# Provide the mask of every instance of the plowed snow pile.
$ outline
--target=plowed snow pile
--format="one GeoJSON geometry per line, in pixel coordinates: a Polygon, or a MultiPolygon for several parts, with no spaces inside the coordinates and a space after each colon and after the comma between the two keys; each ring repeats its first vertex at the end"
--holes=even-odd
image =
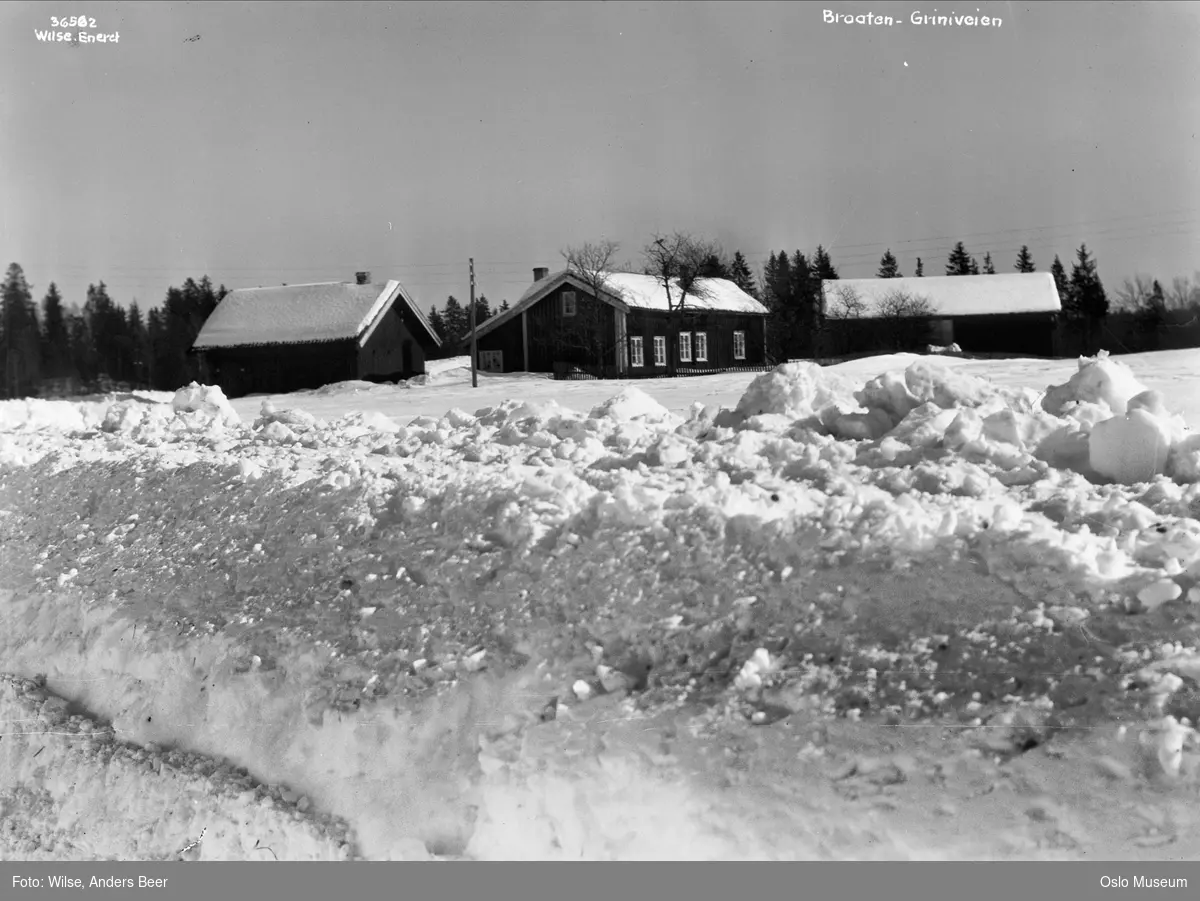
{"type": "MultiPolygon", "coordinates": [[[[1111,850],[1112,812],[1089,801],[1067,818],[1051,811],[976,838],[953,822],[961,805],[1001,804],[975,782],[1010,778],[1019,766],[1066,767],[1066,737],[1091,734],[1089,773],[1123,783],[1133,805],[1145,786],[1195,796],[1192,724],[1200,713],[1194,606],[1200,599],[1200,435],[1122,362],[1102,354],[1049,390],[1007,387],[925,357],[856,385],[840,372],[795,362],[752,380],[734,407],[673,413],[640,388],[627,386],[587,412],[553,400],[516,401],[402,422],[368,408],[327,421],[272,397],[246,422],[217,388],[192,384],[172,396],[134,395],[104,403],[0,402],[0,670],[0,717],[9,722],[0,777],[0,857],[162,857],[283,858],[809,858],[1054,856],[1111,850]],[[1121,746],[1095,745],[1120,722],[1130,736],[1121,746]]],[[[438,373],[429,386],[331,386],[321,399],[419,395],[450,375],[438,373]]],[[[1191,822],[1177,811],[1162,815],[1139,851],[1185,840],[1191,822]]]]}

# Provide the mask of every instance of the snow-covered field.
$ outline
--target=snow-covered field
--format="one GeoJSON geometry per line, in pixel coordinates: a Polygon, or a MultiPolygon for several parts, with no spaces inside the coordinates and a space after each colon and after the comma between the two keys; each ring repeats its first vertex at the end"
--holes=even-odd
{"type": "MultiPolygon", "coordinates": [[[[826,368],[794,363],[767,373],[614,383],[481,374],[474,389],[463,359],[435,363],[429,375],[402,387],[348,383],[293,395],[227,400],[211,387],[80,401],[0,402],[0,657],[13,678],[0,693],[0,718],[43,723],[2,743],[10,765],[0,776],[0,857],[192,856],[305,858],[447,856],[531,858],[1029,856],[1064,850],[1025,831],[999,845],[908,820],[881,827],[875,803],[809,786],[796,767],[836,756],[815,734],[955,719],[958,740],[988,735],[969,767],[1019,757],[1025,738],[1121,715],[1153,750],[1150,776],[1192,782],[1195,605],[1200,593],[1200,350],[1077,361],[987,361],[888,355],[826,368]],[[84,805],[68,800],[80,770],[105,781],[84,805]]],[[[836,777],[890,789],[917,780],[879,750],[836,777]]],[[[1134,786],[1141,771],[1109,749],[1100,768],[1134,786]]]]}

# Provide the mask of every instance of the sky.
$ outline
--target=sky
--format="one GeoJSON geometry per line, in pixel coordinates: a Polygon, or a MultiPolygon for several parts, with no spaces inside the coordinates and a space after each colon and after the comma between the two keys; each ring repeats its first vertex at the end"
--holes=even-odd
{"type": "Polygon", "coordinates": [[[23,267],[39,301],[52,280],[71,304],[85,301],[87,284],[104,281],[116,302],[157,306],[169,286],[206,274],[230,288],[340,280],[369,269],[375,281],[398,278],[423,307],[470,297],[468,259],[475,260],[477,291],[495,303],[516,300],[532,281],[532,267],[560,268],[564,248],[604,238],[620,242],[619,261],[640,267],[643,247],[657,234],[684,231],[744,253],[756,272],[771,251],[828,249],[842,277],[870,277],[889,247],[908,276],[920,255],[926,275],[941,275],[954,241],[1010,272],[1019,246],[1027,243],[1040,270],[1087,242],[1110,293],[1134,273],[1169,280],[1200,271],[1200,4],[1077,2],[588,2],[94,2],[0,3],[0,253],[23,267]],[[119,34],[117,42],[78,44],[42,41],[54,15],[87,15],[89,34],[119,34]],[[990,15],[1000,26],[913,25],[912,15],[990,15]],[[891,26],[825,20],[867,13],[894,18],[891,26]]]}

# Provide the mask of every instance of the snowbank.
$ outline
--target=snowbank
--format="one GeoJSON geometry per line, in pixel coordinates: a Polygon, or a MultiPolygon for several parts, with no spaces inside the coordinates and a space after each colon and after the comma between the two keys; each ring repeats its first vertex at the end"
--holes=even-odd
{"type": "MultiPolygon", "coordinates": [[[[722,410],[696,400],[705,380],[678,380],[673,389],[693,391],[685,416],[647,389],[632,386],[572,410],[570,387],[558,386],[558,400],[535,395],[431,416],[393,417],[368,408],[317,416],[294,399],[262,398],[240,417],[218,389],[193,383],[165,400],[122,399],[98,409],[69,402],[0,406],[0,465],[36,467],[37,483],[1,516],[42,516],[44,552],[34,569],[50,586],[96,588],[104,603],[38,610],[0,604],[0,649],[21,667],[56,660],[57,678],[88,680],[78,692],[135,741],[172,736],[211,754],[228,753],[268,780],[294,783],[325,808],[369,826],[371,856],[399,855],[406,829],[432,828],[413,813],[409,787],[431,806],[460,773],[421,789],[409,773],[411,721],[364,706],[336,719],[315,674],[333,657],[333,645],[375,623],[395,622],[430,581],[425,554],[449,553],[437,617],[457,617],[444,635],[429,636],[438,619],[404,631],[406,670],[384,678],[437,680],[469,666],[488,633],[474,634],[489,607],[518,607],[521,590],[510,590],[496,570],[467,576],[471,556],[500,549],[510,568],[561,558],[581,574],[600,569],[588,590],[634,608],[621,583],[642,541],[670,543],[687,523],[707,524],[766,569],[771,584],[784,586],[796,564],[904,565],[946,548],[964,551],[1025,598],[1063,607],[1106,598],[1151,607],[1200,595],[1200,440],[1125,364],[1101,354],[1049,390],[1001,384],[939,359],[897,357],[898,367],[857,380],[807,363],[788,364],[746,382],[736,403],[722,410]],[[133,645],[115,611],[139,603],[142,617],[175,615],[192,592],[226,617],[212,634],[247,629],[281,611],[327,642],[300,655],[287,679],[266,667],[241,681],[218,673],[218,654],[197,663],[195,635],[151,658],[154,644],[133,645]],[[629,548],[589,559],[589,537],[606,531],[629,537],[629,548]],[[304,571],[313,559],[338,571],[328,587],[304,571]],[[393,533],[404,540],[375,556],[371,542],[393,533]]],[[[516,795],[503,781],[489,782],[472,851],[482,857],[503,844],[520,793],[563,789],[553,774],[529,778],[516,795]]],[[[357,658],[338,650],[355,702],[374,696],[377,661],[365,643],[357,658]]],[[[456,730],[502,708],[499,698],[460,698],[452,711],[456,730]]],[[[431,759],[469,753],[458,732],[449,745],[415,737],[431,759]]],[[[588,788],[586,806],[616,830],[626,821],[588,788]]],[[[741,674],[744,686],[766,678],[775,662],[768,654],[741,674]]],[[[651,791],[639,774],[624,772],[628,796],[651,791]]],[[[564,835],[579,824],[548,799],[564,835]]],[[[689,574],[664,570],[658,589],[689,574]]],[[[596,848],[578,833],[563,848],[596,848]]],[[[676,804],[673,788],[659,786],[664,804],[676,804]]],[[[680,547],[660,549],[667,568],[680,547]]],[[[542,686],[523,684],[521,703],[542,686]]],[[[878,571],[860,569],[859,578],[878,581],[878,571]]]]}

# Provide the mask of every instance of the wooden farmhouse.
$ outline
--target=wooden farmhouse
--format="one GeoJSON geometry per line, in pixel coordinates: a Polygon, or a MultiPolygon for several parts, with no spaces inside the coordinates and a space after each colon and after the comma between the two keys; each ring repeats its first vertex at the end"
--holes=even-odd
{"type": "Polygon", "coordinates": [[[231,397],[257,393],[285,393],[348,380],[395,381],[424,373],[426,356],[441,344],[427,318],[397,280],[371,284],[369,272],[358,272],[354,282],[336,282],[236,290],[226,295],[204,324],[191,349],[200,356],[207,377],[231,397]]]}
{"type": "Polygon", "coordinates": [[[984,275],[826,280],[822,284],[825,322],[835,352],[855,352],[923,349],[928,345],[958,344],[965,353],[1026,355],[1038,357],[1054,357],[1056,324],[1062,306],[1052,275],[1047,272],[984,275]]]}
{"type": "MultiPolygon", "coordinates": [[[[680,294],[673,288],[670,307],[665,287],[657,277],[630,273],[606,273],[601,291],[594,291],[588,281],[569,269],[551,275],[546,268],[534,268],[534,283],[510,309],[487,320],[476,329],[477,364],[482,371],[502,372],[585,373],[606,377],[630,377],[760,366],[765,363],[765,325],[768,311],[762,304],[726,279],[700,279],[700,296],[688,296],[682,307],[672,312],[680,294]]],[[[469,354],[470,335],[464,343],[469,354]]]]}

